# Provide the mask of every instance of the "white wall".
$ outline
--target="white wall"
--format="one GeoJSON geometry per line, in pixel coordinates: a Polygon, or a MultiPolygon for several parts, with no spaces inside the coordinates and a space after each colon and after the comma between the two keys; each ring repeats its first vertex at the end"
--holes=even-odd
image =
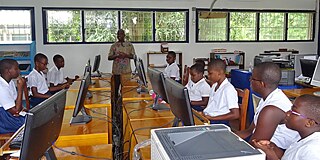
{"type": "MultiPolygon", "coordinates": [[[[247,67],[255,55],[264,51],[265,50],[274,50],[281,48],[295,49],[300,51],[300,53],[316,53],[318,37],[317,36],[314,42],[302,42],[280,43],[281,42],[255,43],[195,43],[195,25],[193,22],[194,14],[191,10],[192,7],[205,8],[209,8],[211,4],[212,0],[89,0],[91,1],[85,0],[30,0],[26,1],[16,0],[0,0],[0,6],[22,6],[35,7],[36,37],[37,51],[45,53],[49,58],[49,63],[53,64],[51,60],[54,54],[59,53],[65,57],[66,63],[65,73],[68,75],[82,74],[85,63],[89,58],[93,59],[96,54],[101,54],[102,56],[100,70],[103,72],[111,72],[111,61],[107,61],[107,53],[111,44],[79,44],[57,45],[43,45],[42,20],[42,7],[88,7],[111,8],[177,8],[190,9],[189,43],[176,44],[172,43],[169,46],[170,50],[178,50],[183,52],[183,64],[192,65],[192,57],[209,57],[210,50],[214,48],[226,48],[228,51],[241,50],[246,53],[245,63],[247,67]]],[[[313,10],[316,9],[316,0],[243,0],[218,0],[213,8],[252,9],[288,9],[292,10],[297,9],[313,10]]],[[[160,47],[160,43],[155,43],[153,44],[134,44],[137,55],[143,59],[146,63],[146,51],[159,51],[160,47]]],[[[316,35],[318,35],[318,30],[319,18],[317,16],[316,35]]]]}

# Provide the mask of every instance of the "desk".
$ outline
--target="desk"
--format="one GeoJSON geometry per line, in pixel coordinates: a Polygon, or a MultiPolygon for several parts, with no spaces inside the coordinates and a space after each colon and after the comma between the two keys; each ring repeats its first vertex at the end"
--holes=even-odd
{"type": "Polygon", "coordinates": [[[320,91],[320,88],[304,88],[302,89],[297,89],[283,90],[284,93],[290,98],[295,98],[305,94],[313,94],[313,92],[320,91]]]}

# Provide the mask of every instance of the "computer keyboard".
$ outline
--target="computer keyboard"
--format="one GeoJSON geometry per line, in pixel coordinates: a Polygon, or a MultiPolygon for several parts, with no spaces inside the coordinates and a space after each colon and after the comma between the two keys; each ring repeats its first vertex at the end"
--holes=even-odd
{"type": "Polygon", "coordinates": [[[9,146],[9,148],[14,149],[20,149],[21,147],[21,146],[23,139],[24,131],[24,127],[13,139],[10,143],[9,146]]]}

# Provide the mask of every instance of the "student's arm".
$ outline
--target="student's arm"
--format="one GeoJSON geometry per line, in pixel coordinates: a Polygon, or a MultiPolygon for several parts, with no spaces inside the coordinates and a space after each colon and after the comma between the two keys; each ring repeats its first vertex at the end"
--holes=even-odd
{"type": "Polygon", "coordinates": [[[49,87],[49,91],[56,91],[68,88],[70,87],[70,84],[68,83],[63,83],[65,84],[61,84],[56,86],[51,86],[49,87]]]}
{"type": "Polygon", "coordinates": [[[209,97],[202,97],[202,100],[200,101],[191,101],[191,105],[196,106],[207,106],[209,99],[209,97]]]}
{"type": "Polygon", "coordinates": [[[212,117],[208,115],[204,116],[208,119],[211,120],[231,120],[238,119],[240,114],[239,113],[239,108],[232,108],[229,113],[223,115],[212,117]]]}
{"type": "Polygon", "coordinates": [[[18,77],[17,82],[17,98],[15,102],[15,106],[9,109],[8,108],[8,112],[15,116],[18,116],[20,111],[23,109],[22,104],[23,89],[25,84],[25,79],[21,77],[18,77]]]}
{"type": "Polygon", "coordinates": [[[255,131],[252,136],[249,142],[250,144],[254,145],[252,141],[251,143],[251,140],[256,139],[257,141],[262,140],[270,140],[272,137],[278,125],[285,117],[285,112],[284,112],[280,109],[277,107],[269,105],[262,109],[259,115],[257,123],[255,129],[255,131]]]}
{"type": "Polygon", "coordinates": [[[119,54],[114,53],[117,52],[114,50],[116,50],[113,44],[110,48],[108,56],[108,60],[116,60],[114,59],[119,58],[119,54]]]}
{"type": "Polygon", "coordinates": [[[255,124],[252,122],[248,128],[242,131],[234,131],[240,138],[244,139],[251,135],[255,127],[255,124]]]}
{"type": "Polygon", "coordinates": [[[49,98],[50,96],[51,95],[42,94],[37,91],[37,87],[31,87],[31,89],[33,97],[40,98],[49,98]]]}

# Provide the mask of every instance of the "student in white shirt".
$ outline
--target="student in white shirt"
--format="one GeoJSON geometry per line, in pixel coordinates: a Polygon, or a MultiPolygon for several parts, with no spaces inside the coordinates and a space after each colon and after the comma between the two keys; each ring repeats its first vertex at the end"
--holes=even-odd
{"type": "Polygon", "coordinates": [[[289,128],[293,130],[298,131],[301,137],[300,140],[290,145],[291,146],[287,149],[282,157],[276,154],[276,150],[278,150],[277,146],[273,143],[267,140],[253,140],[255,146],[263,150],[267,154],[267,159],[274,160],[279,160],[281,157],[281,160],[320,160],[320,155],[319,157],[320,149],[320,97],[312,95],[303,95],[295,99],[292,109],[286,112],[285,125],[289,128]]]}
{"type": "Polygon", "coordinates": [[[175,61],[176,59],[176,53],[172,51],[169,51],[166,57],[166,60],[168,64],[167,65],[167,66],[163,72],[163,73],[165,77],[169,77],[173,79],[178,82],[182,81],[180,79],[180,74],[179,70],[180,70],[178,66],[175,61]]]}
{"type": "Polygon", "coordinates": [[[19,78],[20,72],[20,70],[19,70],[17,61],[16,61],[12,59],[4,59],[0,61],[0,94],[0,134],[7,133],[15,132],[17,130],[24,124],[25,119],[24,117],[19,115],[19,112],[23,109],[22,102],[23,89],[25,82],[24,78],[20,77],[19,78]],[[17,91],[15,84],[12,79],[16,79],[17,77],[17,91]]]}
{"type": "Polygon", "coordinates": [[[203,111],[203,115],[211,121],[211,124],[215,124],[220,123],[228,125],[230,120],[239,119],[239,113],[238,98],[237,93],[235,89],[232,84],[228,81],[225,74],[226,70],[226,64],[220,59],[216,59],[210,62],[208,66],[208,78],[212,85],[210,93],[209,101],[207,107],[203,111]]]}
{"type": "Polygon", "coordinates": [[[186,86],[188,90],[189,95],[191,102],[192,108],[198,111],[203,111],[203,109],[207,106],[209,98],[210,88],[209,84],[208,84],[203,76],[204,72],[204,68],[201,64],[197,63],[196,63],[190,67],[190,79],[186,86]]]}
{"type": "Polygon", "coordinates": [[[54,86],[60,86],[64,84],[68,84],[70,85],[80,76],[75,76],[75,78],[73,79],[66,77],[65,79],[64,74],[62,68],[64,68],[65,61],[64,60],[63,56],[56,54],[53,58],[54,66],[51,68],[50,69],[47,74],[47,81],[51,87],[54,86]]]}

